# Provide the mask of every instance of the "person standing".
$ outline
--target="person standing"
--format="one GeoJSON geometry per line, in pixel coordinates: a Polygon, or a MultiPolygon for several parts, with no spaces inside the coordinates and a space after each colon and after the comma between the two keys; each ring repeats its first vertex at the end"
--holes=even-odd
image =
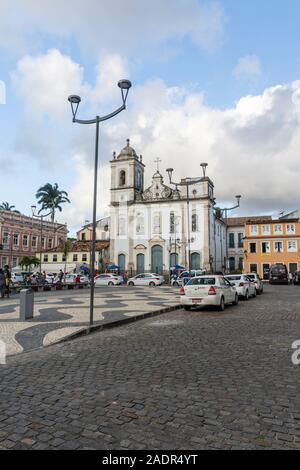
{"type": "Polygon", "coordinates": [[[5,292],[8,299],[10,296],[10,287],[11,275],[8,264],[7,266],[6,264],[4,267],[5,289],[5,292]]]}
{"type": "Polygon", "coordinates": [[[0,270],[0,295],[2,300],[4,298],[5,290],[5,278],[4,273],[2,267],[0,270]]]}

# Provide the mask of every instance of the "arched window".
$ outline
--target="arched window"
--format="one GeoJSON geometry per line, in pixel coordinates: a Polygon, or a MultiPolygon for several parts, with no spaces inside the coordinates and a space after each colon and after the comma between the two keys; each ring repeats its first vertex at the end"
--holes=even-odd
{"type": "Polygon", "coordinates": [[[192,232],[196,232],[198,231],[197,222],[197,215],[198,214],[194,213],[192,215],[192,232]]]}
{"type": "Polygon", "coordinates": [[[176,253],[171,253],[170,256],[170,267],[174,267],[173,268],[178,264],[178,254],[176,253]]]}
{"type": "Polygon", "coordinates": [[[120,186],[125,186],[126,182],[126,172],[124,170],[120,171],[119,187],[120,186]]]}

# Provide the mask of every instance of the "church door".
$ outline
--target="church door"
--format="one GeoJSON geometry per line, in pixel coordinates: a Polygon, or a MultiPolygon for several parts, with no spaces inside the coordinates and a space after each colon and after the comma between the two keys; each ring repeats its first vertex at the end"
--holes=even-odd
{"type": "Polygon", "coordinates": [[[192,253],[191,258],[191,269],[194,270],[199,270],[200,268],[200,254],[198,253],[192,253]]]}
{"type": "Polygon", "coordinates": [[[171,253],[170,258],[170,266],[171,268],[174,267],[178,264],[178,254],[176,253],[171,253]]]}
{"type": "Polygon", "coordinates": [[[125,267],[126,262],[126,258],[124,254],[120,254],[118,257],[118,264],[120,273],[123,274],[125,271],[126,265],[125,267]]]}
{"type": "Polygon", "coordinates": [[[144,254],[138,254],[136,260],[137,274],[144,273],[145,267],[145,258],[144,254]]]}
{"type": "Polygon", "coordinates": [[[158,274],[162,274],[163,272],[163,249],[160,245],[156,245],[152,247],[151,252],[151,268],[152,272],[158,274]]]}

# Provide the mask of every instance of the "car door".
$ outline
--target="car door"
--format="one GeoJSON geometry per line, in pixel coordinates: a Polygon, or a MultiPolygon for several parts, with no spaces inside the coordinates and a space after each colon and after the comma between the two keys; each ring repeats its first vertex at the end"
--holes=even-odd
{"type": "Polygon", "coordinates": [[[224,280],[225,282],[227,294],[227,299],[228,303],[234,302],[235,301],[236,293],[236,288],[234,282],[232,285],[231,282],[227,279],[225,278],[224,280]]]}

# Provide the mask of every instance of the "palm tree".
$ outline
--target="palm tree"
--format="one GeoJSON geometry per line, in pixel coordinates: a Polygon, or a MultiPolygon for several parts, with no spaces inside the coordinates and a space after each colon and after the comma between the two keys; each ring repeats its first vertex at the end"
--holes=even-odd
{"type": "Polygon", "coordinates": [[[53,185],[48,183],[43,186],[39,188],[36,194],[36,198],[38,199],[38,204],[42,205],[41,210],[40,208],[39,213],[46,210],[50,210],[51,214],[51,221],[54,222],[55,218],[55,211],[58,209],[61,213],[62,209],[61,204],[66,203],[66,202],[70,203],[70,200],[68,198],[68,192],[59,190],[57,182],[53,185]]]}
{"type": "Polygon", "coordinates": [[[31,268],[31,266],[37,267],[40,263],[40,261],[38,258],[34,257],[33,257],[23,256],[19,262],[19,263],[22,268],[25,268],[26,271],[31,268]]]}
{"type": "Polygon", "coordinates": [[[0,210],[11,211],[15,213],[21,213],[17,210],[14,210],[15,206],[13,205],[11,205],[7,202],[2,202],[2,204],[0,204],[0,210]]]}

